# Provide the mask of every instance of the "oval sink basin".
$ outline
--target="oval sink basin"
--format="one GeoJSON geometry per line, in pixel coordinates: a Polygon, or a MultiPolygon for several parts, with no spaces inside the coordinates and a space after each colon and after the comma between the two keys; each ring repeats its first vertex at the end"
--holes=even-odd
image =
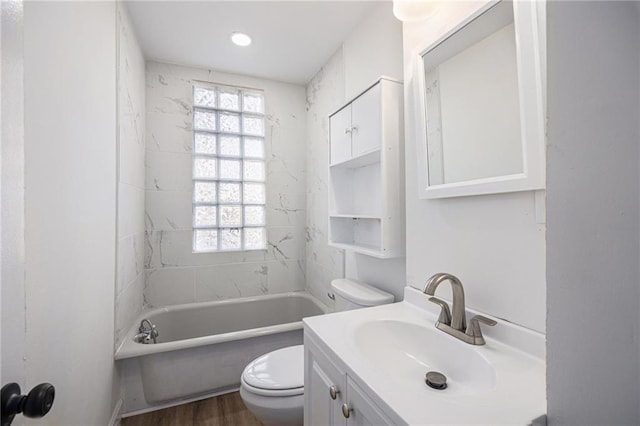
{"type": "Polygon", "coordinates": [[[479,352],[476,347],[457,340],[453,337],[433,327],[422,326],[407,322],[392,320],[374,320],[359,325],[353,331],[353,342],[364,358],[378,371],[385,374],[398,383],[413,383],[444,396],[479,394],[492,390],[496,384],[496,371],[491,365],[479,352]],[[425,385],[425,374],[430,371],[438,371],[447,377],[447,390],[434,390],[425,385]]]}

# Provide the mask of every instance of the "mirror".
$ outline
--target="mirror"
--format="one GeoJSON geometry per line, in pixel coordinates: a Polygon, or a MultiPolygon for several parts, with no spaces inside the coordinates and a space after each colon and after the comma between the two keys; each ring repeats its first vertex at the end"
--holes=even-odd
{"type": "Polygon", "coordinates": [[[504,0],[488,5],[447,34],[421,51],[416,57],[415,76],[418,88],[418,153],[421,198],[436,198],[541,189],[544,185],[543,71],[541,51],[539,17],[543,16],[535,3],[514,3],[504,0]]]}

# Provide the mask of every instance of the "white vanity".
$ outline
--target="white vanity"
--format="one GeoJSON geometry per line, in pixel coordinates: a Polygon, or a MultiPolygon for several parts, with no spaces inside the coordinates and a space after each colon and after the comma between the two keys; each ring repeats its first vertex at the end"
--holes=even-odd
{"type": "MultiPolygon", "coordinates": [[[[467,344],[435,328],[439,313],[439,307],[428,301],[428,297],[418,290],[406,286],[404,302],[304,319],[305,368],[305,425],[399,425],[403,424],[438,425],[447,424],[526,425],[546,412],[545,381],[545,344],[544,335],[495,318],[497,326],[482,328],[487,344],[480,346],[467,344]],[[430,371],[437,371],[447,376],[448,387],[443,390],[432,389],[425,382],[425,374],[430,371]]],[[[478,313],[467,309],[469,318],[478,313]]]]}

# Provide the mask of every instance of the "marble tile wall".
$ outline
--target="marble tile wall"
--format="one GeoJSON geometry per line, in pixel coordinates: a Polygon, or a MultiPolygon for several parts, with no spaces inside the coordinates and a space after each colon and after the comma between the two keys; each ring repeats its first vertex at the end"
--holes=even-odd
{"type": "Polygon", "coordinates": [[[307,290],[330,307],[332,301],[326,297],[330,289],[331,279],[344,277],[344,251],[328,246],[328,188],[329,124],[329,116],[345,103],[345,80],[343,52],[341,47],[329,60],[307,85],[306,92],[307,126],[306,130],[307,150],[307,223],[306,246],[307,290]]]}
{"type": "Polygon", "coordinates": [[[118,42],[118,71],[117,75],[118,119],[118,184],[117,243],[116,305],[115,326],[115,346],[118,347],[124,334],[143,309],[144,269],[144,196],[145,190],[144,167],[145,143],[145,61],[126,9],[120,2],[117,8],[118,42]]]}
{"type": "Polygon", "coordinates": [[[305,87],[251,77],[149,61],[146,66],[146,182],[144,260],[146,282],[144,292],[146,306],[151,307],[304,290],[306,281],[305,242],[306,194],[305,87]],[[263,251],[204,253],[193,253],[191,216],[192,182],[192,86],[195,81],[201,81],[263,89],[266,101],[267,227],[268,250],[263,251]]]}

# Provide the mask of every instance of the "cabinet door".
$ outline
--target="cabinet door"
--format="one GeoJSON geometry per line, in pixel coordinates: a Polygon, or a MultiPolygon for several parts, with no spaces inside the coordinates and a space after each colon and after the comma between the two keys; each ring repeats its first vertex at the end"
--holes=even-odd
{"type": "Polygon", "coordinates": [[[374,86],[351,103],[352,109],[351,119],[352,127],[352,156],[357,156],[371,151],[381,147],[382,137],[382,106],[381,102],[382,81],[374,86]]]}
{"type": "Polygon", "coordinates": [[[348,402],[348,407],[350,410],[347,426],[369,426],[392,425],[393,423],[375,404],[368,396],[351,378],[347,376],[348,402]]]}
{"type": "Polygon", "coordinates": [[[330,163],[333,164],[341,162],[351,158],[351,138],[352,132],[351,127],[351,106],[348,105],[330,117],[330,163]]]}
{"type": "Polygon", "coordinates": [[[341,372],[329,361],[321,353],[305,348],[305,403],[304,422],[305,426],[346,426],[346,420],[342,414],[341,407],[344,402],[345,388],[345,374],[341,372]],[[337,392],[335,401],[331,396],[330,391],[333,386],[337,392]]]}

